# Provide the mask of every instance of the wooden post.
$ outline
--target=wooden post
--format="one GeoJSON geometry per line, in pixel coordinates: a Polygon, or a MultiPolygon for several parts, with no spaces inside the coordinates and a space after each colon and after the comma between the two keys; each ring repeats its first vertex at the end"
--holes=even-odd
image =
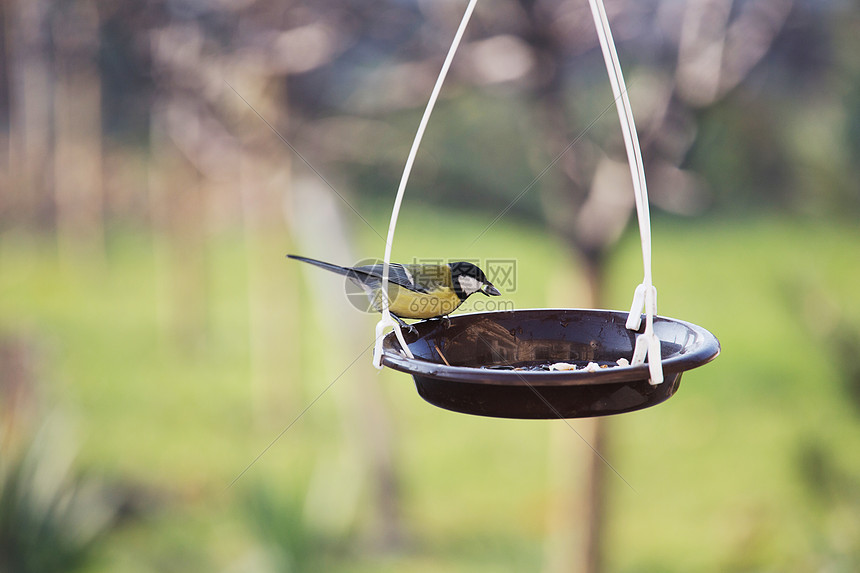
{"type": "Polygon", "coordinates": [[[207,244],[207,206],[201,175],[188,156],[195,154],[199,139],[199,115],[194,105],[182,106],[168,96],[152,108],[150,196],[155,252],[160,280],[159,310],[171,344],[177,344],[185,351],[191,351],[202,341],[207,332],[208,322],[207,244]],[[175,141],[182,133],[182,144],[175,141]]]}
{"type": "MultiPolygon", "coordinates": [[[[347,299],[344,278],[335,276],[320,276],[316,269],[297,268],[295,272],[312,273],[314,288],[308,289],[313,307],[308,320],[318,321],[326,334],[323,343],[339,369],[344,368],[355,358],[362,355],[361,362],[352,366],[336,395],[347,442],[353,443],[360,460],[360,475],[364,488],[369,488],[371,508],[370,543],[379,550],[388,551],[396,549],[402,544],[404,536],[401,517],[399,483],[395,463],[394,432],[376,371],[371,366],[370,345],[373,339],[373,320],[356,309],[347,299]]],[[[295,201],[293,227],[300,252],[334,262],[350,265],[358,262],[340,216],[340,199],[333,198],[331,190],[314,175],[294,183],[295,201]]],[[[341,372],[333,368],[324,371],[333,378],[341,372]]],[[[333,481],[329,487],[339,487],[333,481]]]]}
{"type": "Polygon", "coordinates": [[[10,60],[9,71],[10,134],[9,151],[9,187],[11,197],[7,199],[8,208],[18,214],[19,223],[32,226],[44,223],[52,185],[51,170],[44,167],[51,164],[51,95],[53,91],[52,76],[49,64],[49,42],[46,23],[50,3],[45,0],[12,0],[7,3],[7,38],[10,60]]]}
{"type": "MultiPolygon", "coordinates": [[[[297,276],[290,271],[285,255],[292,240],[292,230],[287,228],[283,214],[284,207],[292,193],[292,155],[251,110],[247,109],[248,124],[256,127],[247,129],[236,155],[238,169],[235,187],[239,195],[244,237],[248,291],[249,343],[251,362],[251,394],[258,420],[274,414],[282,415],[285,408],[273,408],[273,404],[294,406],[299,392],[285,381],[296,371],[300,331],[295,319],[298,312],[297,276]]],[[[246,72],[242,86],[254,83],[253,93],[266,93],[266,102],[256,101],[257,108],[271,124],[282,129],[286,122],[286,96],[277,92],[268,76],[253,76],[246,72]]],[[[225,97],[238,98],[232,91],[227,90],[225,97]]]]}

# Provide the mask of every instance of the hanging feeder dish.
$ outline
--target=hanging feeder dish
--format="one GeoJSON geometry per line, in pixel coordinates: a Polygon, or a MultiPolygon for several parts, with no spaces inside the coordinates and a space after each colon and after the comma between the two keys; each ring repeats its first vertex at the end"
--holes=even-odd
{"type": "Polygon", "coordinates": [[[662,403],[677,391],[682,373],[713,360],[720,351],[719,342],[710,332],[687,322],[663,317],[655,318],[654,330],[659,338],[664,379],[661,384],[651,384],[648,364],[619,366],[634,352],[636,337],[642,334],[626,328],[627,312],[572,309],[531,309],[510,311],[468,314],[451,317],[449,326],[436,319],[414,324],[415,332],[405,335],[413,359],[403,353],[394,333],[387,334],[383,342],[382,364],[390,368],[412,374],[419,395],[433,405],[460,413],[507,418],[545,419],[601,416],[632,411],[662,403]],[[555,363],[574,366],[576,370],[548,370],[555,363]]]}
{"type": "MultiPolygon", "coordinates": [[[[630,312],[566,309],[538,309],[466,314],[443,320],[429,320],[413,324],[411,332],[405,334],[391,316],[387,298],[382,299],[382,317],[377,325],[374,364],[412,374],[419,394],[429,403],[452,411],[492,417],[537,419],[603,416],[637,410],[663,402],[677,391],[682,373],[713,360],[721,351],[717,339],[709,331],[684,321],[657,316],[656,293],[651,274],[651,238],[649,205],[643,164],[629,99],[602,0],[589,0],[617,109],[631,173],[642,247],[644,274],[642,283],[636,287],[630,312]]],[[[388,292],[389,268],[394,232],[406,185],[421,140],[444,79],[477,1],[470,0],[420,122],[399,186],[390,221],[384,258],[381,293],[388,292]]]]}

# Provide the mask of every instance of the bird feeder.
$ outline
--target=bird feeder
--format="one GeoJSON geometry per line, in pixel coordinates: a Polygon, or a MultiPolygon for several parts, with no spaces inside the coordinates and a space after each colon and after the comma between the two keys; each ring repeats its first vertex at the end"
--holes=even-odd
{"type": "MultiPolygon", "coordinates": [[[[412,331],[405,334],[391,316],[383,296],[382,320],[377,324],[374,363],[413,375],[419,395],[433,405],[462,413],[507,418],[569,418],[601,416],[632,411],[662,403],[677,391],[682,373],[712,361],[721,351],[715,335],[700,327],[681,320],[657,316],[656,291],[652,281],[650,215],[644,169],[630,103],[602,0],[589,0],[618,112],[632,178],[642,249],[644,274],[642,283],[636,287],[630,312],[580,309],[533,309],[467,314],[451,317],[450,321],[430,320],[414,324],[412,331]]],[[[382,292],[387,292],[388,270],[395,227],[405,188],[424,131],[446,75],[477,1],[470,0],[427,105],[405,166],[391,216],[384,260],[382,292]]]]}
{"type": "Polygon", "coordinates": [[[652,385],[648,364],[625,365],[644,329],[633,331],[626,327],[627,312],[575,309],[529,309],[503,312],[474,313],[452,317],[449,325],[433,320],[416,323],[414,333],[407,333],[406,340],[414,358],[406,357],[392,332],[383,341],[383,365],[413,375],[418,393],[431,404],[454,411],[493,417],[542,419],[600,416],[637,410],[663,402],[677,391],[683,371],[703,365],[719,353],[719,344],[714,336],[702,328],[680,320],[658,317],[654,321],[654,331],[659,339],[663,381],[652,385]],[[548,370],[548,367],[561,363],[577,369],[548,370]]]}

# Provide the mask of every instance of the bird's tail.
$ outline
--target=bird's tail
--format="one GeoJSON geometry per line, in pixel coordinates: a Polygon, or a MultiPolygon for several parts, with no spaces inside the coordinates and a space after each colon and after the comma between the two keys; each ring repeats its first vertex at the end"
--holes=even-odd
{"type": "Polygon", "coordinates": [[[342,275],[349,275],[353,274],[351,269],[322,261],[296,255],[288,254],[287,257],[293,259],[305,262],[342,275]]]}

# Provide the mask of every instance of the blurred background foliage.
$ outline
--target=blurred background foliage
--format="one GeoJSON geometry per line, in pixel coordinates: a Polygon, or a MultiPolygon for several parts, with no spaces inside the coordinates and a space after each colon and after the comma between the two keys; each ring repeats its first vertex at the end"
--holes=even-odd
{"type": "MultiPolygon", "coordinates": [[[[860,11],[852,2],[805,0],[606,0],[641,138],[653,208],[654,272],[662,313],[699,323],[720,337],[724,353],[714,364],[686,375],[679,396],[657,408],[597,422],[536,422],[478,419],[437,410],[420,402],[405,376],[372,370],[369,351],[375,317],[359,313],[347,302],[340,281],[283,260],[288,251],[345,264],[382,255],[387,217],[415,128],[466,2],[462,0],[279,0],[6,0],[0,3],[0,572],[291,571],[856,571],[860,566],[860,334],[860,187],[860,11]],[[585,441],[598,449],[623,479],[596,457],[585,441]]],[[[394,258],[513,259],[518,263],[514,306],[626,307],[642,272],[631,190],[612,99],[586,0],[506,0],[479,4],[419,153],[395,243],[394,258]]]]}

